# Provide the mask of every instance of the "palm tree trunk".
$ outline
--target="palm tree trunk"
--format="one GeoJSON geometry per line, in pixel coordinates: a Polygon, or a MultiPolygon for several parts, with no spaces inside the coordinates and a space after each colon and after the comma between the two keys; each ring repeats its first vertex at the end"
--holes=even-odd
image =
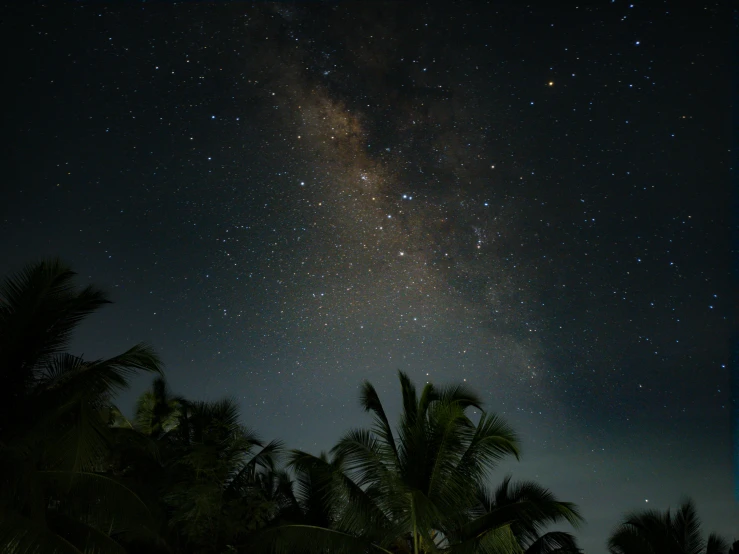
{"type": "Polygon", "coordinates": [[[411,507],[413,526],[413,553],[418,554],[418,541],[417,520],[416,515],[415,504],[413,496],[413,493],[409,493],[411,494],[411,507]]]}

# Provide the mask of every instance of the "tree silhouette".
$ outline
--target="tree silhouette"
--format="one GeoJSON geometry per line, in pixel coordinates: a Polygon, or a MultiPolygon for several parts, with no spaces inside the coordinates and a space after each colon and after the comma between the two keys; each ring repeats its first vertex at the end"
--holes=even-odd
{"type": "Polygon", "coordinates": [[[367,551],[420,553],[442,551],[450,553],[520,551],[521,547],[514,533],[514,524],[527,520],[531,526],[536,518],[564,518],[576,523],[581,519],[574,506],[559,502],[542,489],[514,499],[510,504],[492,513],[481,513],[478,494],[490,472],[499,460],[508,455],[519,456],[518,440],[512,429],[497,416],[483,412],[476,424],[469,416],[470,409],[482,410],[480,398],[464,386],[437,388],[428,383],[419,395],[408,377],[399,373],[404,410],[394,434],[375,388],[366,381],[361,390],[361,406],[373,414],[374,424],[370,429],[355,429],[344,435],[332,450],[333,460],[293,450],[292,467],[319,476],[329,524],[288,524],[265,530],[260,536],[275,552],[286,552],[298,546],[303,550],[341,552],[367,551]]]}
{"type": "Polygon", "coordinates": [[[624,520],[611,536],[608,542],[609,551],[614,554],[727,554],[728,542],[713,533],[704,541],[701,529],[701,523],[694,504],[689,498],[683,502],[673,515],[669,509],[663,513],[654,510],[633,512],[625,516],[624,520]]]}
{"type": "Polygon", "coordinates": [[[76,552],[94,549],[100,552],[120,552],[121,548],[114,537],[123,532],[146,528],[148,508],[129,488],[102,472],[108,450],[113,440],[108,423],[111,417],[110,397],[116,391],[126,387],[130,377],[140,372],[161,372],[161,363],[150,348],[140,344],[111,359],[87,360],[64,352],[79,322],[110,301],[103,292],[91,285],[79,291],[74,285],[75,272],[56,259],[30,265],[16,275],[7,277],[0,287],[0,360],[4,385],[0,389],[0,550],[4,552],[76,552]]]}

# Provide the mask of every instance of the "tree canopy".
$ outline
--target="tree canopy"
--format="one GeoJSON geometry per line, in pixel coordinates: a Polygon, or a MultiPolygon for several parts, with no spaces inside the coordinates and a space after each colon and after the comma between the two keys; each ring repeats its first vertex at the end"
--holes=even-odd
{"type": "MultiPolygon", "coordinates": [[[[111,301],[96,286],[76,287],[74,271],[57,259],[31,264],[0,284],[0,364],[4,386],[0,388],[0,551],[15,554],[119,553],[166,554],[280,553],[507,554],[572,554],[580,551],[575,535],[558,527],[564,525],[577,529],[585,520],[575,504],[561,500],[541,484],[495,475],[500,460],[521,457],[520,438],[502,417],[486,410],[480,395],[463,384],[439,387],[428,382],[419,391],[405,372],[398,373],[402,408],[394,427],[373,384],[363,383],[358,404],[371,418],[369,425],[347,431],[328,452],[316,454],[287,448],[278,440],[266,440],[245,425],[237,402],[228,398],[206,402],[173,395],[164,376],[162,362],[149,345],[137,344],[107,359],[89,359],[68,353],[70,340],[81,322],[111,301]],[[152,386],[139,397],[129,420],[113,402],[116,393],[127,387],[134,374],[153,374],[152,386]]],[[[729,544],[714,534],[704,540],[694,504],[687,500],[675,513],[637,512],[627,515],[608,541],[610,554],[726,554],[729,544]]]]}

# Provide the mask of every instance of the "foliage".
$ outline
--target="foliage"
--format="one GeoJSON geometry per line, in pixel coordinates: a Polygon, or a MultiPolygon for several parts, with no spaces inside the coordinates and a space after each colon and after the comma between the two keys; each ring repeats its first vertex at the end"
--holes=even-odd
{"type": "Polygon", "coordinates": [[[169,525],[176,528],[187,544],[198,545],[198,551],[219,551],[220,547],[234,543],[256,528],[265,524],[276,510],[276,505],[265,495],[259,485],[262,473],[274,470],[275,456],[282,446],[276,441],[265,444],[251,431],[240,425],[238,408],[232,400],[226,399],[215,402],[186,402],[182,405],[177,426],[168,438],[175,456],[168,463],[168,471],[172,474],[163,498],[170,512],[169,525]]]}
{"type": "Polygon", "coordinates": [[[144,435],[158,438],[176,427],[182,408],[186,402],[183,398],[172,396],[163,377],[155,377],[151,389],[144,392],[139,398],[136,404],[134,421],[131,426],[144,435]]]}
{"type": "Polygon", "coordinates": [[[290,464],[298,476],[300,495],[295,504],[300,508],[295,522],[268,529],[259,535],[274,551],[329,549],[333,552],[382,551],[418,553],[444,551],[451,553],[521,551],[522,547],[515,534],[516,530],[535,532],[542,524],[566,519],[573,523],[579,522],[580,516],[572,505],[559,502],[543,489],[527,484],[512,493],[507,504],[482,506],[479,493],[495,464],[505,456],[519,454],[518,437],[500,417],[483,412],[479,397],[463,385],[439,389],[428,383],[419,395],[408,377],[400,372],[403,409],[397,431],[393,432],[379,397],[371,383],[364,383],[361,394],[361,405],[374,419],[372,428],[350,430],[333,449],[331,462],[324,456],[316,457],[304,452],[293,451],[290,464]],[[476,424],[469,416],[472,408],[482,412],[476,424]]]}
{"type": "MultiPolygon", "coordinates": [[[[513,482],[506,476],[495,490],[488,485],[498,461],[507,456],[519,457],[519,438],[503,419],[484,411],[479,397],[464,386],[438,388],[428,383],[419,393],[406,374],[399,373],[403,410],[394,430],[374,387],[365,381],[360,393],[361,406],[373,416],[372,426],[348,431],[329,453],[289,452],[285,468],[277,466],[283,449],[280,441],[265,442],[243,425],[236,401],[229,399],[208,402],[192,401],[172,394],[163,378],[161,361],[147,345],[139,344],[110,359],[90,360],[66,352],[73,333],[83,319],[110,301],[104,293],[93,286],[77,289],[73,272],[57,259],[30,265],[0,285],[0,367],[4,381],[0,391],[0,551],[7,554],[58,553],[222,554],[226,552],[440,554],[579,554],[574,535],[550,527],[563,522],[576,526],[583,520],[575,504],[559,501],[550,491],[534,482],[513,482]],[[130,421],[111,402],[111,397],[140,372],[156,373],[150,389],[141,394],[130,421]]],[[[694,505],[687,500],[676,513],[640,512],[628,515],[609,540],[610,554],[731,554],[738,551],[714,534],[703,540],[694,505]]]]}
{"type": "Polygon", "coordinates": [[[728,550],[728,542],[713,533],[704,541],[701,529],[701,523],[694,504],[691,500],[685,500],[674,514],[669,510],[664,513],[652,510],[635,512],[626,515],[623,521],[610,537],[608,544],[610,554],[725,554],[728,550]]]}
{"type": "Polygon", "coordinates": [[[83,319],[108,302],[106,295],[91,285],[79,291],[74,285],[74,273],[58,260],[31,264],[18,274],[7,278],[0,287],[0,358],[4,387],[0,388],[0,507],[0,551],[16,554],[27,552],[76,552],[80,551],[121,552],[122,548],[115,538],[119,534],[141,530],[147,526],[147,507],[136,494],[116,479],[103,474],[102,465],[115,435],[107,424],[110,414],[109,399],[114,392],[126,387],[131,376],[139,372],[161,372],[161,362],[149,347],[140,344],[113,358],[89,361],[65,352],[73,332],[83,319]]]}

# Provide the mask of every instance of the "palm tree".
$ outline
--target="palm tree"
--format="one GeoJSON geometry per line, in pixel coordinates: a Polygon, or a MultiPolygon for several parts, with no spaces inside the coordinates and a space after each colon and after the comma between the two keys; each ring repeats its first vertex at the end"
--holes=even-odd
{"type": "Polygon", "coordinates": [[[144,392],[137,400],[133,425],[135,429],[149,437],[157,437],[175,428],[177,425],[181,407],[186,401],[182,398],[171,394],[163,377],[159,376],[154,379],[151,389],[144,392]]]}
{"type": "Polygon", "coordinates": [[[626,515],[623,521],[610,537],[608,547],[611,554],[725,554],[728,549],[727,541],[715,534],[710,534],[707,540],[703,539],[700,520],[694,503],[688,499],[683,502],[674,515],[668,510],[664,513],[652,510],[635,512],[626,515]]]}
{"type": "Polygon", "coordinates": [[[194,402],[171,394],[162,379],[157,377],[152,384],[137,400],[133,423],[114,413],[111,420],[119,430],[135,432],[139,440],[132,440],[125,436],[115,444],[110,466],[111,471],[148,503],[163,541],[152,541],[150,537],[133,537],[125,545],[133,551],[145,553],[164,552],[199,553],[220,552],[269,522],[286,502],[283,492],[291,486],[285,472],[276,470],[275,461],[282,445],[275,441],[265,444],[251,431],[240,424],[238,404],[229,399],[213,402],[194,402]]]}
{"type": "MultiPolygon", "coordinates": [[[[363,408],[374,415],[373,428],[350,430],[332,450],[333,460],[293,450],[292,467],[301,471],[312,471],[320,476],[324,492],[321,500],[330,504],[329,524],[286,524],[261,533],[262,540],[277,552],[294,549],[296,544],[314,551],[351,552],[392,552],[414,554],[443,551],[451,553],[517,551],[521,549],[513,533],[513,524],[521,519],[540,515],[539,499],[532,497],[512,504],[493,517],[479,514],[478,494],[490,472],[502,457],[519,454],[518,440],[512,429],[498,417],[482,411],[480,399],[464,386],[440,388],[427,384],[419,395],[407,375],[399,373],[404,408],[395,434],[392,429],[376,390],[368,381],[363,384],[360,398],[363,408]],[[473,407],[482,412],[476,424],[467,412],[473,407]]],[[[573,507],[547,497],[553,511],[555,505],[574,522],[579,518],[573,507]]]]}
{"type": "Polygon", "coordinates": [[[181,548],[203,552],[220,552],[267,522],[278,509],[273,500],[264,495],[263,476],[275,471],[275,459],[282,447],[278,441],[265,443],[239,422],[240,416],[237,404],[229,399],[212,402],[180,402],[180,411],[176,426],[167,435],[173,457],[166,464],[169,477],[163,491],[163,498],[169,509],[169,526],[175,530],[181,548]]]}
{"type": "Polygon", "coordinates": [[[30,265],[16,275],[7,277],[0,286],[0,363],[3,377],[0,398],[0,551],[16,554],[27,552],[78,552],[89,549],[105,552],[119,552],[120,547],[113,537],[120,533],[143,527],[148,509],[131,490],[100,471],[111,440],[108,425],[111,395],[128,385],[129,378],[140,371],[161,373],[161,362],[149,347],[140,344],[113,358],[89,361],[65,352],[76,326],[84,319],[109,301],[103,292],[91,285],[79,291],[74,285],[75,273],[57,259],[30,265]]]}
{"type": "MultiPolygon", "coordinates": [[[[346,506],[346,502],[337,502],[333,494],[334,480],[342,474],[343,469],[338,458],[329,459],[328,455],[323,452],[318,456],[306,455],[299,451],[292,451],[288,465],[290,472],[286,470],[276,470],[262,474],[261,485],[265,498],[271,499],[277,510],[269,522],[265,525],[266,531],[252,533],[238,547],[238,552],[253,552],[270,547],[269,536],[273,537],[287,529],[288,533],[293,532],[309,532],[314,529],[331,529],[346,506]]],[[[290,545],[290,553],[299,554],[308,553],[316,549],[308,545],[297,541],[290,545]]]]}
{"type": "Polygon", "coordinates": [[[282,494],[287,498],[288,502],[280,515],[285,519],[297,524],[328,528],[340,517],[339,509],[344,507],[342,503],[333,502],[331,494],[334,479],[344,473],[339,457],[330,458],[324,451],[318,457],[306,456],[301,452],[293,450],[288,465],[293,471],[295,479],[289,482],[289,489],[282,494]]]}

